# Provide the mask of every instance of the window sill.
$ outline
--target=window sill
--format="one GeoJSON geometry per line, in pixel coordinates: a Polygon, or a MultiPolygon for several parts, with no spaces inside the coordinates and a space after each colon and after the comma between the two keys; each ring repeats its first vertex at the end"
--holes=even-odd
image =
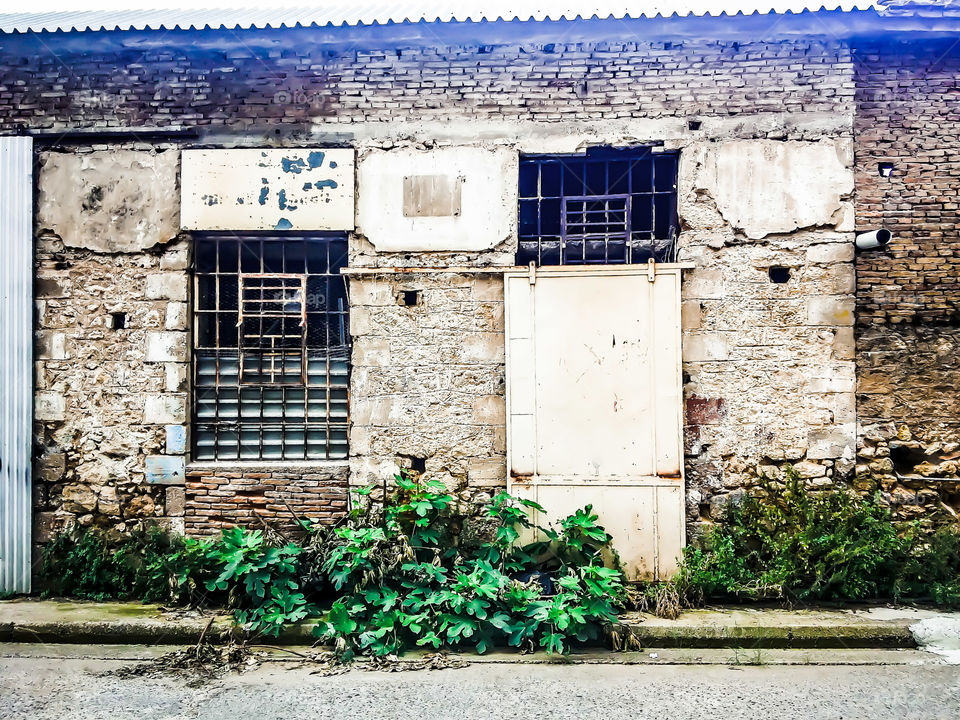
{"type": "Polygon", "coordinates": [[[342,460],[301,460],[279,461],[236,461],[232,460],[224,461],[198,461],[189,463],[185,469],[186,474],[213,471],[221,472],[228,471],[242,472],[313,471],[324,471],[350,468],[348,459],[342,460]]]}

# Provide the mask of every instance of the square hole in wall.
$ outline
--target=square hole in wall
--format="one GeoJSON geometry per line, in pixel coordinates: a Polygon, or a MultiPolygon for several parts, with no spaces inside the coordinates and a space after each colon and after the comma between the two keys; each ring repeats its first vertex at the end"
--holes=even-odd
{"type": "Polygon", "coordinates": [[[421,290],[402,290],[398,297],[399,304],[403,306],[415,306],[420,304],[421,300],[421,290]]]}
{"type": "Polygon", "coordinates": [[[791,272],[790,268],[782,266],[771,266],[768,270],[768,274],[771,281],[776,284],[783,284],[788,282],[791,276],[791,272]]]}
{"type": "Polygon", "coordinates": [[[125,329],[127,322],[127,314],[124,312],[110,312],[111,321],[111,325],[114,330],[125,329]]]}

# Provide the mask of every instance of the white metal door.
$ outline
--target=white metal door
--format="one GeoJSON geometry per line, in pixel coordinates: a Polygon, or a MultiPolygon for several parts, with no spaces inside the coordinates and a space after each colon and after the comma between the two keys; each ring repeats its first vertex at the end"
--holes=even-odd
{"type": "Polygon", "coordinates": [[[682,446],[680,320],[680,266],[651,264],[647,266],[555,267],[507,271],[505,275],[507,345],[508,490],[543,504],[552,521],[590,503],[609,533],[631,579],[660,579],[673,573],[685,539],[682,446]]]}
{"type": "Polygon", "coordinates": [[[0,592],[30,592],[31,568],[31,491],[32,373],[32,301],[33,273],[32,234],[32,139],[27,137],[0,137],[0,592]]]}

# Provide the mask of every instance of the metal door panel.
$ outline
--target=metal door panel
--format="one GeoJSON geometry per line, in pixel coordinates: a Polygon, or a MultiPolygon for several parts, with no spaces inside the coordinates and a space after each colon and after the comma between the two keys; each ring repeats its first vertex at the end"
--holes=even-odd
{"type": "Polygon", "coordinates": [[[590,503],[613,539],[631,579],[665,577],[674,571],[684,540],[680,358],[679,266],[646,266],[519,269],[505,273],[507,341],[507,401],[509,490],[544,504],[550,519],[556,520],[590,503]]]}

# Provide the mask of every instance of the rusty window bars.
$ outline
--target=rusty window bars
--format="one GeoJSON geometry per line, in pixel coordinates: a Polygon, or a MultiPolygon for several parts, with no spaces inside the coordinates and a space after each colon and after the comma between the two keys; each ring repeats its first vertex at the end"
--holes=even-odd
{"type": "Polygon", "coordinates": [[[271,385],[284,384],[305,385],[307,381],[306,304],[306,274],[274,273],[240,273],[238,298],[239,314],[238,326],[239,330],[240,384],[256,384],[271,385]]]}
{"type": "Polygon", "coordinates": [[[621,264],[644,263],[649,259],[664,262],[676,260],[678,152],[655,152],[649,147],[630,148],[593,148],[583,155],[527,155],[521,157],[519,183],[519,230],[518,265],[621,264]]]}
{"type": "Polygon", "coordinates": [[[301,237],[221,236],[210,234],[195,238],[194,280],[193,411],[193,457],[198,460],[277,460],[344,459],[348,456],[349,346],[346,282],[338,271],[346,264],[347,244],[343,235],[301,237]]]}

